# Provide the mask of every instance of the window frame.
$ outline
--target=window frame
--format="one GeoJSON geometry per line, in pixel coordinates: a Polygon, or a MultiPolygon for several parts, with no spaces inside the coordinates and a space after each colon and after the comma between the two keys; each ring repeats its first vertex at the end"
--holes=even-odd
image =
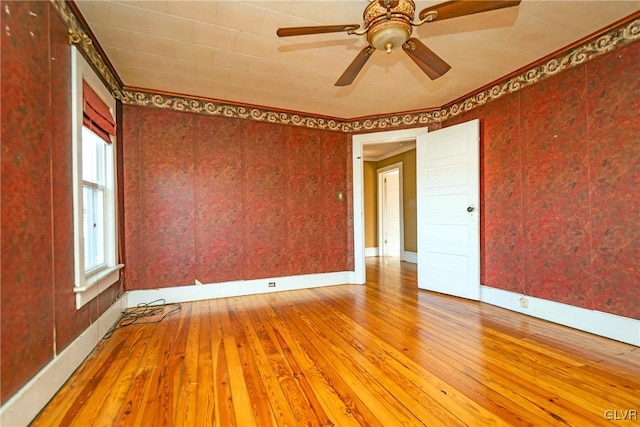
{"type": "Polygon", "coordinates": [[[108,107],[115,121],[116,102],[111,94],[76,47],[71,45],[72,74],[71,96],[72,100],[72,144],[73,188],[74,238],[74,291],[76,298],[76,309],[79,309],[114,284],[120,279],[120,270],[125,266],[118,261],[118,233],[117,210],[116,149],[118,141],[115,137],[111,137],[111,144],[106,143],[104,176],[105,180],[104,201],[104,264],[93,268],[89,272],[85,270],[83,200],[84,181],[82,171],[83,96],[83,81],[87,82],[108,107]]]}

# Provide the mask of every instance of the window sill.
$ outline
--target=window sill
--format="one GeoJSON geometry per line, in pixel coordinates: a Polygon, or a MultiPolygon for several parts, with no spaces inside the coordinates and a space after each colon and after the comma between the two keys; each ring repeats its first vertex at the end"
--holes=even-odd
{"type": "Polygon", "coordinates": [[[107,289],[119,280],[120,276],[120,271],[124,266],[124,264],[118,264],[118,265],[106,268],[85,277],[84,282],[85,286],[77,286],[73,288],[76,295],[76,309],[78,309],[96,297],[102,292],[107,289]]]}

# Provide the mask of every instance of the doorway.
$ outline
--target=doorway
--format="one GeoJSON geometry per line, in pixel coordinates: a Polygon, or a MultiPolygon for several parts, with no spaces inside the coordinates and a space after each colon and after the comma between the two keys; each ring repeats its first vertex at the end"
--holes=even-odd
{"type": "MultiPolygon", "coordinates": [[[[441,246],[453,246],[446,239],[462,235],[459,233],[448,233],[454,224],[443,223],[446,227],[429,227],[440,222],[429,219],[435,215],[449,217],[447,208],[456,207],[455,216],[464,215],[468,223],[479,222],[479,188],[475,183],[479,175],[474,178],[474,184],[468,188],[468,192],[463,197],[454,190],[461,178],[470,174],[456,173],[451,174],[447,171],[465,169],[475,175],[479,172],[478,154],[479,144],[479,126],[477,120],[465,124],[454,126],[436,131],[424,160],[426,164],[417,165],[417,171],[432,171],[416,177],[417,187],[424,186],[428,189],[444,188],[453,190],[448,193],[434,194],[426,193],[427,197],[438,196],[441,202],[432,199],[426,206],[429,221],[421,230],[418,222],[418,269],[422,268],[438,273],[450,273],[454,268],[445,272],[439,271],[441,254],[448,255],[442,247],[438,256],[427,257],[430,248],[419,241],[421,236],[441,246]],[[458,163],[455,158],[465,150],[473,154],[458,163]],[[464,138],[458,135],[464,127],[464,138]],[[443,159],[449,159],[443,164],[438,163],[443,159]]],[[[353,230],[354,270],[350,278],[350,283],[359,284],[366,284],[364,233],[364,224],[363,145],[368,144],[381,144],[397,141],[424,141],[428,132],[428,127],[356,135],[352,136],[353,158],[353,230]]],[[[467,298],[478,299],[480,286],[479,279],[479,230],[474,224],[468,230],[466,247],[470,256],[467,266],[468,290],[473,290],[473,295],[459,295],[467,298]]],[[[423,285],[418,287],[439,291],[424,281],[430,279],[423,274],[423,285]]],[[[451,289],[446,289],[441,292],[456,295],[451,289]]],[[[455,262],[449,262],[446,267],[452,266],[455,262]]],[[[418,276],[420,284],[420,271],[418,276]]]]}
{"type": "Polygon", "coordinates": [[[396,163],[377,170],[378,180],[378,234],[379,256],[384,257],[401,257],[404,250],[403,192],[402,163],[396,163]]]}
{"type": "Polygon", "coordinates": [[[353,155],[352,163],[353,167],[353,214],[354,236],[353,241],[354,247],[354,270],[352,276],[350,276],[350,283],[359,284],[363,284],[366,282],[364,229],[364,211],[363,146],[366,144],[386,144],[392,142],[403,142],[410,141],[414,142],[419,135],[426,134],[428,129],[424,127],[372,133],[353,135],[352,139],[353,155]]]}

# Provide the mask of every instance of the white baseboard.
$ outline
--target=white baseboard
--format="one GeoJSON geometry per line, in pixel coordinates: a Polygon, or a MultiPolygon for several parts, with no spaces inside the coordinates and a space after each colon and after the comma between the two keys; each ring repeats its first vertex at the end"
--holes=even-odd
{"type": "Polygon", "coordinates": [[[375,257],[379,256],[379,248],[377,247],[368,247],[370,248],[365,248],[365,257],[375,257]]]}
{"type": "Polygon", "coordinates": [[[561,303],[520,294],[486,286],[481,286],[481,301],[517,312],[546,320],[605,337],[637,346],[640,346],[640,320],[628,318],[604,312],[577,307],[561,303]],[[522,307],[520,301],[523,297],[527,299],[529,304],[527,308],[522,307]]]}
{"type": "Polygon", "coordinates": [[[39,372],[0,408],[0,425],[8,427],[16,427],[27,426],[39,413],[85,359],[109,330],[119,319],[123,310],[128,306],[126,294],[107,309],[102,315],[65,349],[55,357],[39,372]]]}
{"type": "Polygon", "coordinates": [[[338,272],[302,275],[260,279],[244,280],[207,284],[203,284],[146,290],[137,290],[129,291],[127,298],[130,307],[164,298],[167,303],[172,303],[202,300],[282,291],[354,283],[353,271],[338,272]],[[270,282],[275,283],[276,287],[269,287],[270,282]]]}
{"type": "Polygon", "coordinates": [[[403,251],[402,253],[402,257],[401,259],[406,262],[417,264],[418,263],[417,254],[416,252],[403,251]]]}

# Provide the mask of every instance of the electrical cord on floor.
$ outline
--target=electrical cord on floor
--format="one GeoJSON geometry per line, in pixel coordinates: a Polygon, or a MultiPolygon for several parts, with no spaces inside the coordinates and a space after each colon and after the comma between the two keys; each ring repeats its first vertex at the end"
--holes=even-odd
{"type": "Polygon", "coordinates": [[[159,299],[148,303],[140,303],[135,307],[121,312],[122,316],[118,322],[107,332],[103,338],[105,340],[111,337],[115,331],[136,324],[157,324],[170,315],[180,311],[181,309],[181,304],[177,303],[169,303],[167,304],[165,299],[159,299]],[[162,315],[160,317],[153,320],[141,321],[139,320],[146,318],[162,315]],[[165,308],[169,308],[169,310],[165,312],[165,308]]]}

